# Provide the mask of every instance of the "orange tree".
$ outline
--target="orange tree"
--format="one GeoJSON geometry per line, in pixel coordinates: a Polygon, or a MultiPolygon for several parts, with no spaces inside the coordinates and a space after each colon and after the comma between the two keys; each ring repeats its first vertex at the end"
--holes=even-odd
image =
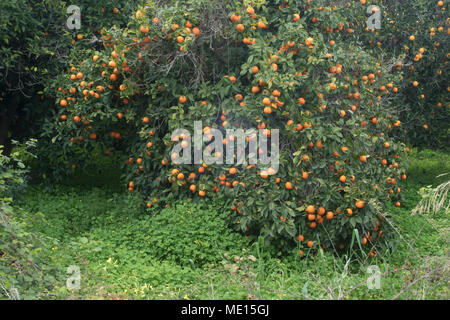
{"type": "MultiPolygon", "coordinates": [[[[296,242],[300,253],[310,249],[341,250],[359,242],[369,248],[371,257],[376,254],[375,245],[392,245],[385,209],[386,200],[402,205],[398,180],[406,178],[402,158],[407,148],[392,137],[402,128],[395,108],[391,103],[400,79],[383,62],[361,48],[359,36],[365,24],[354,17],[366,17],[363,5],[322,6],[310,1],[185,1],[165,3],[149,2],[134,13],[127,28],[111,28],[103,37],[103,49],[97,51],[58,79],[58,115],[47,124],[49,135],[68,165],[73,167],[82,160],[80,156],[99,146],[112,157],[118,149],[128,154],[123,160],[127,189],[141,191],[148,199],[146,206],[151,209],[169,205],[175,199],[185,198],[196,201],[218,197],[217,203],[230,213],[230,222],[238,229],[250,235],[261,234],[266,240],[287,247],[296,242]],[[231,165],[216,164],[176,165],[172,147],[188,137],[181,135],[171,136],[175,129],[184,128],[192,133],[195,120],[202,120],[204,136],[211,138],[210,129],[259,128],[269,138],[275,128],[280,132],[280,151],[279,170],[249,164],[231,165]]],[[[221,140],[222,145],[233,143],[233,138],[221,140]]],[[[212,140],[206,139],[202,146],[207,149],[212,140]]]]}
{"type": "Polygon", "coordinates": [[[448,83],[448,63],[450,56],[448,42],[449,33],[448,1],[432,0],[404,1],[390,0],[367,1],[365,6],[376,5],[381,9],[381,29],[377,30],[366,29],[362,38],[364,43],[378,55],[383,55],[395,72],[400,73],[399,93],[395,102],[403,124],[403,134],[406,139],[419,146],[436,147],[448,147],[449,123],[450,123],[448,94],[450,90],[448,83]]]}
{"type": "Polygon", "coordinates": [[[11,139],[24,140],[31,136],[35,137],[40,134],[43,120],[53,109],[53,98],[45,100],[45,96],[54,98],[54,93],[47,89],[56,75],[60,74],[68,61],[72,61],[99,44],[95,41],[100,29],[114,25],[125,25],[138,0],[127,1],[125,5],[119,0],[109,1],[103,0],[95,1],[81,0],[76,2],[81,10],[81,30],[69,30],[66,26],[66,22],[69,17],[67,13],[68,4],[57,0],[38,0],[34,1],[18,0],[0,2],[0,145],[5,145],[5,152],[9,153],[12,146],[11,139]]]}

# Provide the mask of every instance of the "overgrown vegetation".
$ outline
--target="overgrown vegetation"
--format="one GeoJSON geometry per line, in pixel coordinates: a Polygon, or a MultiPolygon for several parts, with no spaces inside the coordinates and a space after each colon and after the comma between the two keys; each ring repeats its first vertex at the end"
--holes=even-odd
{"type": "Polygon", "coordinates": [[[11,0],[0,4],[0,297],[7,299],[156,299],[165,298],[188,299],[449,299],[448,193],[450,181],[448,73],[449,51],[448,1],[426,0],[409,1],[387,0],[332,1],[324,0],[130,0],[79,0],[81,29],[68,29],[68,2],[56,0],[11,0]],[[202,139],[193,143],[204,159],[190,165],[192,136],[204,134],[202,139]],[[250,161],[264,158],[264,140],[271,140],[271,164],[250,161]],[[380,289],[368,287],[377,283],[374,272],[381,272],[380,289]],[[245,147],[233,148],[239,140],[245,147]],[[279,143],[273,140],[279,131],[279,143]]]}
{"type": "MultiPolygon", "coordinates": [[[[448,251],[448,212],[441,210],[436,215],[418,214],[411,216],[411,211],[421,199],[419,191],[431,181],[434,187],[440,182],[435,176],[450,170],[449,163],[440,161],[449,157],[448,153],[426,151],[413,154],[409,162],[408,180],[400,185],[407,189],[404,207],[392,207],[392,222],[399,235],[394,252],[385,251],[372,260],[359,250],[341,252],[337,254],[329,251],[313,253],[302,259],[298,254],[298,248],[284,254],[275,247],[266,245],[263,238],[253,240],[227,229],[227,213],[216,211],[207,205],[188,203],[176,203],[162,210],[144,211],[138,195],[119,192],[97,182],[101,176],[88,171],[80,181],[66,186],[43,183],[31,186],[26,194],[16,204],[33,219],[33,223],[22,215],[18,221],[28,221],[27,228],[46,240],[37,244],[27,238],[21,240],[37,246],[40,259],[35,262],[39,270],[44,265],[52,270],[54,278],[42,278],[39,287],[30,281],[9,283],[8,292],[15,287],[20,297],[41,298],[106,299],[367,299],[449,299],[447,282],[449,278],[448,251]],[[79,265],[81,277],[81,290],[70,290],[66,288],[67,268],[71,265],[79,265]],[[381,274],[381,289],[368,290],[367,281],[372,274],[366,269],[372,265],[379,267],[381,274]]],[[[105,168],[102,174],[107,176],[115,170],[105,168]]],[[[3,267],[10,268],[3,257],[0,261],[3,267]]]]}

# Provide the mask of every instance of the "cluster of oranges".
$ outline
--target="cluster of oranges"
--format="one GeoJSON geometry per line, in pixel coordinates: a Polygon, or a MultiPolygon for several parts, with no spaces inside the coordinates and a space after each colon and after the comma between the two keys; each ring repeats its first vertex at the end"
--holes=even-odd
{"type": "MultiPolygon", "coordinates": [[[[128,190],[147,193],[147,208],[170,204],[166,198],[187,198],[193,201],[223,196],[230,205],[231,218],[238,229],[244,232],[262,234],[269,239],[297,241],[303,249],[318,249],[319,241],[323,249],[346,248],[354,228],[360,231],[362,244],[383,242],[386,232],[383,205],[389,199],[400,205],[401,196],[397,181],[405,178],[401,158],[406,148],[391,136],[403,127],[397,113],[387,107],[392,96],[399,93],[400,79],[372,56],[353,43],[344,43],[342,39],[356,34],[347,21],[340,21],[337,25],[327,21],[332,11],[347,10],[348,6],[328,8],[309,2],[302,9],[290,8],[285,2],[282,7],[270,6],[265,10],[239,6],[229,18],[233,50],[246,53],[232,58],[240,63],[239,69],[228,70],[218,65],[209,66],[207,70],[220,70],[220,77],[204,85],[208,90],[189,85],[190,72],[182,72],[190,66],[176,66],[149,84],[143,70],[159,71],[152,66],[161,62],[161,50],[170,52],[164,63],[178,62],[177,57],[190,49],[204,34],[189,21],[164,21],[164,15],[155,17],[145,10],[138,10],[132,20],[133,29],[119,34],[104,32],[104,50],[96,53],[66,77],[67,88],[59,91],[60,125],[68,131],[73,142],[83,141],[103,143],[109,152],[121,139],[130,155],[126,161],[128,190]],[[172,130],[200,119],[204,121],[205,149],[213,152],[218,159],[230,154],[226,147],[235,143],[235,137],[226,136],[221,143],[223,150],[213,150],[211,129],[259,128],[265,137],[270,138],[273,130],[280,129],[280,163],[278,171],[272,167],[264,169],[252,164],[202,164],[193,166],[176,164],[177,154],[171,151],[174,145],[189,146],[189,136],[182,135],[171,136],[172,130]]],[[[257,139],[255,134],[246,137],[246,147],[257,139]]]]}

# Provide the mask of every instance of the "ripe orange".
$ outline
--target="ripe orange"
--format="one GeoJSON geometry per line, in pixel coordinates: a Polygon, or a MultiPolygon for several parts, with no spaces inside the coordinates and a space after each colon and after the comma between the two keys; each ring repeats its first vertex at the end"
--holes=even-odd
{"type": "Polygon", "coordinates": [[[316,211],[314,206],[313,205],[309,205],[309,207],[308,205],[305,211],[310,214],[314,214],[315,212],[316,211]]]}
{"type": "Polygon", "coordinates": [[[233,22],[236,22],[240,20],[241,18],[241,16],[239,16],[232,14],[234,15],[230,16],[230,20],[233,22]]]}
{"type": "Polygon", "coordinates": [[[364,207],[365,205],[364,201],[360,200],[359,200],[355,202],[355,206],[360,209],[364,207]]]}
{"type": "Polygon", "coordinates": [[[313,42],[313,38],[309,38],[311,37],[307,38],[305,41],[305,43],[307,46],[311,46],[313,42]]]}
{"type": "Polygon", "coordinates": [[[308,177],[309,176],[308,172],[304,171],[302,173],[302,179],[306,180],[308,177]]]}
{"type": "Polygon", "coordinates": [[[257,86],[253,86],[251,90],[253,94],[254,93],[255,94],[259,92],[260,90],[261,89],[257,86]]]}
{"type": "Polygon", "coordinates": [[[269,106],[265,107],[263,111],[264,111],[264,113],[268,114],[272,113],[272,111],[271,107],[267,107],[269,106]]]}
{"type": "Polygon", "coordinates": [[[324,215],[326,210],[325,209],[324,207],[319,207],[318,211],[317,212],[320,216],[324,215]]]}
{"type": "Polygon", "coordinates": [[[254,8],[253,8],[249,6],[248,8],[247,6],[246,13],[250,15],[254,15],[255,11],[254,8]]]}
{"type": "Polygon", "coordinates": [[[271,103],[270,99],[266,97],[266,98],[263,99],[262,102],[264,105],[269,106],[271,103]]]}

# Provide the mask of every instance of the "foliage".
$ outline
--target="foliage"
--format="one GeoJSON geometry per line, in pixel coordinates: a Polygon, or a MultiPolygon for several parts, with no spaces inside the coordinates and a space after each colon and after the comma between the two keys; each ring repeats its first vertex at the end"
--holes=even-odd
{"type": "Polygon", "coordinates": [[[448,76],[449,46],[448,37],[450,33],[448,11],[448,1],[423,0],[410,2],[410,1],[385,0],[383,1],[368,1],[366,6],[377,5],[381,8],[382,25],[380,30],[366,30],[363,43],[371,47],[376,54],[384,56],[392,70],[402,75],[402,80],[398,87],[399,92],[394,103],[400,113],[400,119],[403,125],[403,135],[414,145],[424,147],[448,147],[449,125],[449,106],[448,94],[450,90],[448,83],[448,76]]]}
{"type": "MultiPolygon", "coordinates": [[[[363,6],[324,7],[304,1],[295,1],[288,5],[262,2],[253,8],[244,6],[239,2],[199,1],[179,1],[166,4],[155,2],[139,9],[132,17],[127,28],[112,28],[103,37],[104,47],[57,80],[62,89],[56,102],[60,106],[57,117],[47,123],[47,134],[62,151],[61,156],[67,166],[98,145],[108,154],[115,150],[123,150],[129,155],[126,164],[128,190],[137,190],[148,197],[148,206],[162,206],[175,200],[193,196],[197,199],[213,197],[218,193],[225,194],[237,229],[256,235],[261,234],[269,241],[275,240],[286,248],[292,246],[300,233],[306,240],[301,246],[334,250],[356,242],[388,244],[389,230],[384,228],[383,220],[386,197],[400,205],[400,189],[394,186],[404,175],[402,156],[408,149],[393,138],[395,132],[401,130],[396,109],[390,103],[392,94],[386,88],[396,88],[399,78],[387,67],[359,45],[352,12],[364,13],[363,6]],[[207,137],[211,127],[221,130],[260,128],[267,137],[273,129],[280,129],[280,168],[276,175],[246,163],[234,167],[218,164],[207,164],[192,166],[175,165],[171,150],[181,137],[170,137],[174,129],[184,128],[193,133],[193,121],[203,120],[203,131],[207,137]],[[358,241],[350,242],[356,228],[359,234],[358,241]]],[[[228,155],[225,150],[214,150],[211,144],[208,149],[217,155],[228,155]]],[[[203,150],[211,143],[204,141],[203,150]]]]}
{"type": "Polygon", "coordinates": [[[34,158],[34,154],[30,153],[30,149],[34,147],[36,142],[35,140],[30,140],[25,143],[19,145],[17,142],[14,142],[15,148],[12,154],[8,156],[3,154],[3,146],[0,146],[0,201],[7,201],[11,203],[12,199],[7,200],[5,197],[12,197],[24,191],[26,186],[26,175],[29,171],[26,165],[34,158]]]}
{"type": "MultiPolygon", "coordinates": [[[[38,0],[29,2],[24,0],[13,0],[0,2],[0,145],[5,145],[5,152],[9,154],[11,138],[21,141],[31,137],[38,137],[42,132],[42,125],[44,120],[52,115],[54,108],[52,103],[54,95],[51,85],[55,77],[66,69],[66,64],[70,64],[88,52],[99,46],[95,39],[100,35],[98,31],[104,27],[119,26],[127,24],[125,17],[130,15],[135,5],[143,1],[133,0],[128,2],[104,0],[96,1],[84,0],[76,1],[82,11],[81,15],[82,21],[80,30],[71,30],[67,28],[66,23],[70,15],[67,10],[70,3],[58,0],[38,0]]],[[[43,144],[42,150],[46,147],[45,140],[38,141],[43,144]]]]}
{"type": "MultiPolygon", "coordinates": [[[[297,250],[279,255],[275,248],[265,246],[262,238],[256,241],[243,252],[237,245],[235,253],[229,252],[212,265],[208,264],[193,267],[189,262],[185,265],[155,258],[153,250],[147,248],[146,236],[149,228],[167,230],[166,219],[159,219],[157,224],[151,224],[153,216],[143,217],[141,208],[131,203],[139,203],[139,199],[129,200],[126,193],[118,195],[104,188],[96,188],[99,176],[88,181],[89,176],[81,180],[79,185],[46,187],[42,185],[31,188],[21,201],[26,211],[33,212],[41,211],[48,222],[41,226],[42,220],[37,220],[34,227],[44,232],[46,236],[58,238],[65,232],[69,235],[52,250],[53,259],[58,259],[58,265],[65,269],[68,265],[77,264],[81,269],[81,290],[71,291],[65,288],[65,279],[59,280],[50,297],[77,299],[391,299],[398,296],[398,299],[448,299],[448,244],[448,215],[444,210],[433,216],[409,215],[421,198],[417,191],[436,173],[433,163],[425,158],[435,159],[444,158],[449,155],[441,152],[427,151],[413,154],[410,160],[412,170],[408,170],[409,179],[400,183],[401,188],[406,190],[405,206],[388,208],[394,213],[392,222],[399,233],[397,249],[392,253],[386,252],[372,260],[361,255],[358,250],[348,250],[342,255],[334,255],[330,252],[310,255],[308,259],[300,259],[297,250]],[[66,220],[61,214],[67,210],[65,206],[68,201],[72,206],[81,203],[86,205],[77,208],[76,217],[78,224],[86,227],[73,232],[73,226],[60,224],[60,219],[66,220]],[[367,288],[367,280],[371,273],[367,271],[370,265],[379,267],[382,274],[380,290],[367,288]],[[99,203],[92,213],[90,208],[93,203],[99,203]],[[62,228],[49,228],[48,225],[60,225],[62,228]],[[61,256],[72,255],[63,260],[61,256]]],[[[231,242],[235,235],[228,233],[229,239],[222,238],[226,242],[231,242]]],[[[156,254],[164,255],[166,251],[163,246],[156,254]]],[[[180,211],[173,205],[167,212],[180,211]]],[[[194,205],[186,201],[185,208],[189,209],[194,205]]],[[[196,238],[192,235],[191,242],[196,238]]]]}
{"type": "Polygon", "coordinates": [[[36,231],[34,225],[43,223],[41,213],[30,214],[15,206],[11,197],[24,192],[26,187],[25,174],[29,171],[25,165],[33,156],[27,149],[34,145],[34,141],[30,141],[25,144],[17,146],[8,157],[3,155],[0,148],[0,293],[0,297],[6,297],[10,299],[30,299],[45,296],[52,290],[58,275],[57,269],[53,263],[53,258],[50,252],[50,247],[55,243],[54,239],[36,231]]]}
{"type": "Polygon", "coordinates": [[[226,219],[228,215],[226,211],[219,212],[211,206],[202,206],[186,203],[175,203],[175,204],[158,212],[160,210],[153,210],[155,217],[148,219],[149,225],[142,227],[142,232],[149,240],[148,244],[151,251],[151,255],[161,260],[173,261],[183,265],[187,265],[202,266],[208,263],[216,263],[221,260],[223,254],[226,253],[230,254],[239,253],[241,248],[245,248],[247,245],[246,241],[239,235],[231,231],[228,227],[226,219]]]}

